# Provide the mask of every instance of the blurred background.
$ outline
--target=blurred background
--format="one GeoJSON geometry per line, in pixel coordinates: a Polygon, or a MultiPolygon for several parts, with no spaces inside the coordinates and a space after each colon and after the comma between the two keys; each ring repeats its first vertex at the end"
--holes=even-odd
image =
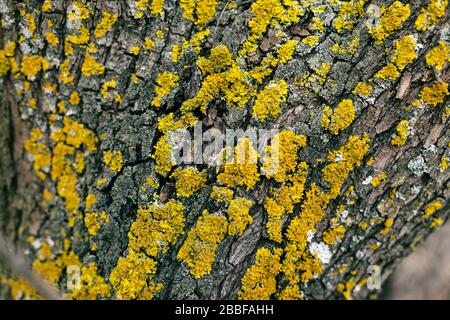
{"type": "Polygon", "coordinates": [[[450,224],[448,223],[437,230],[406,259],[402,262],[397,270],[391,276],[384,286],[380,299],[392,299],[396,300],[401,299],[426,299],[439,300],[450,299],[450,224]]]}

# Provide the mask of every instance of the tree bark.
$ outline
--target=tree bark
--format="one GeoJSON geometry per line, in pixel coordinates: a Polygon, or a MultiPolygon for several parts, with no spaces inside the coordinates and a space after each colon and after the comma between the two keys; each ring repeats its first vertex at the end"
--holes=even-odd
{"type": "MultiPolygon", "coordinates": [[[[429,1],[411,2],[408,18],[377,44],[367,25],[369,8],[389,7],[394,1],[364,1],[363,11],[346,18],[355,24],[339,32],[336,24],[343,1],[334,4],[324,1],[325,11],[311,10],[319,5],[300,1],[299,22],[283,23],[276,16],[257,40],[255,53],[242,53],[243,43],[253,34],[248,22],[256,15],[255,2],[274,8],[283,1],[198,1],[215,13],[203,23],[201,10],[189,18],[182,4],[197,2],[164,0],[162,15],[152,13],[151,1],[142,10],[137,1],[90,1],[84,13],[78,1],[4,1],[0,2],[0,44],[8,67],[0,79],[0,229],[34,261],[39,261],[43,243],[50,243],[53,262],[71,250],[86,268],[93,263],[107,286],[119,260],[130,255],[129,232],[139,210],[155,203],[166,204],[173,200],[184,205],[182,233],[155,255],[140,252],[157,263],[155,274],[145,279],[148,285],[155,283],[164,285],[154,293],[156,299],[237,299],[241,290],[243,278],[254,263],[259,248],[282,249],[280,264],[285,260],[289,226],[295,218],[305,219],[303,204],[313,186],[328,194],[331,184],[324,179],[323,170],[334,161],[329,152],[342,150],[352,136],[369,137],[369,149],[339,184],[339,196],[329,199],[305,249],[323,267],[313,278],[296,283],[304,299],[366,298],[377,293],[366,286],[371,266],[379,266],[383,282],[400,262],[442,222],[447,221],[450,203],[450,172],[445,163],[449,156],[449,100],[447,92],[439,103],[427,104],[421,93],[427,87],[448,82],[450,76],[448,62],[440,70],[427,61],[426,55],[442,41],[448,46],[448,10],[426,31],[417,30],[416,20],[429,1]],[[184,103],[197,95],[206,78],[198,62],[200,57],[209,58],[216,47],[224,44],[241,70],[251,71],[270,55],[282,59],[277,50],[288,40],[297,40],[295,52],[285,63],[278,62],[262,82],[248,80],[255,92],[241,109],[228,105],[223,92],[207,103],[206,112],[196,109],[192,114],[208,128],[269,128],[288,129],[307,138],[306,146],[298,152],[298,161],[309,165],[303,198],[282,221],[282,243],[275,242],[266,231],[268,216],[264,204],[272,189],[282,185],[263,175],[254,188],[233,187],[234,195],[252,200],[251,221],[240,236],[227,234],[220,239],[210,271],[197,278],[179,253],[205,209],[230,221],[226,204],[213,201],[210,196],[213,186],[224,186],[217,178],[222,169],[202,164],[194,167],[207,171],[207,184],[187,198],[177,195],[173,167],[166,176],[156,173],[155,146],[164,134],[157,121],[171,113],[180,120],[184,103]],[[90,151],[85,140],[79,145],[64,141],[76,151],[66,155],[63,167],[76,177],[75,193],[79,198],[74,214],[68,207],[68,200],[59,189],[61,178],[53,178],[57,142],[51,134],[63,127],[65,117],[83,126],[83,134],[92,133],[95,147],[90,151]],[[261,122],[251,114],[258,92],[282,79],[288,84],[287,101],[281,104],[281,115],[261,122]],[[401,69],[397,63],[398,76],[394,80],[377,78],[376,74],[385,66],[394,63],[396,43],[409,34],[415,39],[416,57],[401,69]],[[354,121],[335,134],[321,122],[327,105],[333,110],[345,99],[353,100],[356,114],[354,121]],[[52,162],[36,170],[37,156],[24,148],[36,127],[43,133],[37,142],[49,150],[52,162]],[[338,225],[346,231],[334,244],[325,244],[331,255],[323,259],[311,252],[312,243],[324,245],[325,234],[338,225]],[[85,199],[91,194],[96,198],[92,211],[108,215],[96,232],[90,232],[86,222],[89,212],[85,199]],[[152,105],[158,91],[158,77],[165,72],[179,76],[177,83],[162,95],[160,106],[152,105]],[[404,145],[393,145],[399,123],[408,120],[409,132],[404,145]],[[174,60],[174,45],[182,46],[204,30],[210,31],[197,45],[190,43],[174,60]],[[97,31],[106,11],[118,19],[102,34],[97,31]],[[359,82],[371,84],[373,92],[367,97],[354,91],[359,82]],[[27,56],[42,57],[36,74],[27,70],[33,64],[26,60],[27,56]],[[119,150],[123,161],[116,167],[104,157],[119,150]],[[104,72],[83,69],[91,56],[104,72]],[[318,17],[324,23],[323,33],[312,26],[318,17]],[[78,151],[84,159],[85,168],[76,169],[78,151]],[[7,56],[7,44],[17,44],[12,56],[7,56]],[[145,184],[149,176],[158,183],[157,187],[145,184]],[[360,41],[354,50],[348,49],[355,37],[360,41]],[[330,70],[321,75],[323,64],[330,65],[330,70]],[[319,37],[317,43],[307,44],[315,34],[319,37]],[[347,50],[333,50],[334,43],[347,50]],[[87,38],[82,40],[83,29],[87,30],[87,38]],[[63,70],[67,59],[68,71],[63,70]]],[[[277,299],[288,285],[284,271],[276,271],[276,289],[268,296],[277,299]]],[[[11,297],[11,271],[3,266],[5,274],[0,291],[4,297],[11,297]]],[[[65,264],[54,283],[64,293],[69,292],[65,264]]],[[[110,293],[97,298],[128,297],[117,293],[117,286],[111,284],[110,293]]],[[[309,270],[296,271],[300,278],[309,270]]],[[[222,59],[211,64],[220,66],[222,59]]]]}

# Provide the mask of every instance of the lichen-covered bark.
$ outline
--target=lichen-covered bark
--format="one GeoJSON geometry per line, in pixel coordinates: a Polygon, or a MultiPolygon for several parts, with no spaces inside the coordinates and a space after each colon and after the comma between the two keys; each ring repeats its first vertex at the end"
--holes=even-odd
{"type": "MultiPolygon", "coordinates": [[[[366,298],[372,293],[366,286],[369,266],[379,266],[384,280],[404,257],[434,229],[447,220],[450,201],[449,176],[449,34],[447,1],[308,1],[257,0],[252,2],[203,0],[163,1],[0,1],[0,217],[1,229],[34,260],[33,267],[73,298],[209,299],[240,298],[303,298],[307,299],[366,298]],[[200,165],[172,165],[166,158],[168,133],[181,126],[193,131],[195,121],[202,121],[204,129],[271,128],[281,129],[281,171],[274,175],[261,176],[265,163],[247,167],[200,165]],[[81,288],[71,291],[67,286],[68,268],[75,265],[81,269],[81,288]]],[[[36,298],[34,291],[6,271],[1,283],[3,295],[18,298],[36,298]]]]}

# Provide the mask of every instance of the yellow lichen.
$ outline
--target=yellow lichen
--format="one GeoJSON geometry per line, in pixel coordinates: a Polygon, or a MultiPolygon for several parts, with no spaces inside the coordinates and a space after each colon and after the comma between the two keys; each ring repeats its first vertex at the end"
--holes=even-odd
{"type": "Polygon", "coordinates": [[[410,64],[417,59],[417,55],[415,50],[417,43],[415,39],[411,36],[406,36],[401,39],[395,42],[395,46],[396,48],[393,56],[391,60],[398,68],[402,72],[406,66],[410,64]]]}
{"type": "Polygon", "coordinates": [[[398,69],[393,63],[389,63],[389,64],[382,68],[375,76],[375,78],[378,78],[386,80],[388,79],[391,80],[395,80],[399,78],[400,74],[399,70],[398,69]]]}
{"type": "Polygon", "coordinates": [[[317,36],[309,36],[302,39],[302,43],[303,43],[311,47],[318,43],[319,41],[319,37],[317,36]]]}
{"type": "Polygon", "coordinates": [[[285,257],[283,261],[283,271],[285,279],[289,281],[289,285],[283,290],[282,296],[287,289],[291,294],[297,292],[297,297],[299,293],[294,287],[301,279],[304,283],[310,280],[314,274],[319,274],[322,270],[321,262],[314,258],[309,256],[306,250],[308,233],[316,231],[316,224],[320,222],[326,213],[326,209],[330,201],[334,200],[340,195],[342,185],[350,173],[355,167],[360,166],[363,159],[369,149],[369,139],[367,135],[363,137],[355,136],[351,136],[346,144],[338,150],[330,152],[328,156],[329,164],[322,170],[323,178],[328,186],[328,190],[324,191],[320,190],[315,183],[312,184],[301,207],[300,215],[293,218],[288,227],[287,232],[288,243],[285,250],[285,257]]]}
{"type": "Polygon", "coordinates": [[[103,156],[103,160],[106,166],[108,166],[110,170],[116,173],[120,172],[122,170],[123,164],[123,160],[122,153],[119,151],[115,150],[113,151],[108,151],[104,152],[103,156]]]}
{"type": "Polygon", "coordinates": [[[48,69],[49,65],[48,61],[44,58],[40,56],[36,55],[32,56],[24,56],[22,60],[21,72],[30,80],[34,79],[41,70],[44,70],[48,69]]]}
{"type": "Polygon", "coordinates": [[[161,99],[166,95],[174,88],[177,86],[177,83],[179,79],[178,75],[167,72],[162,72],[164,73],[159,74],[156,80],[156,84],[157,84],[155,89],[156,95],[153,99],[151,103],[151,105],[156,107],[160,107],[161,103],[161,99]]]}
{"type": "Polygon", "coordinates": [[[86,52],[84,62],[83,62],[81,70],[84,76],[88,77],[96,75],[102,75],[105,71],[105,67],[101,64],[96,61],[89,52],[86,52]]]}
{"type": "Polygon", "coordinates": [[[249,139],[243,138],[235,148],[233,158],[228,162],[222,165],[223,171],[217,176],[217,180],[221,183],[224,184],[230,188],[245,187],[248,191],[254,188],[260,177],[258,170],[258,164],[257,164],[259,156],[258,152],[253,148],[252,143],[249,139]]]}
{"type": "Polygon", "coordinates": [[[218,202],[229,203],[233,198],[234,193],[233,190],[223,187],[213,186],[212,189],[212,191],[210,195],[211,199],[213,199],[218,202]]]}
{"type": "Polygon", "coordinates": [[[443,208],[443,202],[439,200],[436,200],[427,205],[424,211],[423,218],[427,218],[431,217],[434,213],[442,208],[443,208]]]}
{"type": "Polygon", "coordinates": [[[363,97],[370,97],[372,92],[373,88],[372,86],[368,84],[363,82],[359,82],[353,91],[353,93],[363,97]]]}
{"type": "Polygon", "coordinates": [[[189,197],[196,192],[205,186],[207,179],[207,175],[206,171],[199,172],[194,168],[190,167],[185,169],[178,169],[174,171],[171,177],[176,179],[176,183],[175,185],[178,198],[179,197],[189,197]]]}
{"type": "Polygon", "coordinates": [[[397,125],[396,130],[396,134],[394,135],[393,136],[391,140],[391,144],[395,146],[401,146],[405,145],[406,142],[408,137],[409,131],[409,121],[407,120],[403,120],[397,125]]]}
{"type": "Polygon", "coordinates": [[[269,300],[276,291],[276,278],[281,270],[281,266],[280,261],[282,253],[282,249],[275,249],[272,251],[267,248],[263,247],[258,249],[255,258],[255,263],[251,267],[247,269],[246,273],[241,280],[242,285],[240,290],[238,293],[238,299],[245,300],[269,300]]]}
{"type": "Polygon", "coordinates": [[[153,297],[153,293],[159,291],[162,287],[162,285],[148,284],[148,280],[152,279],[156,273],[157,263],[156,261],[148,257],[142,253],[137,253],[133,250],[129,250],[128,256],[119,258],[117,265],[112,271],[109,278],[110,282],[114,289],[116,296],[120,299],[132,299],[148,297],[153,297]]]}
{"type": "Polygon", "coordinates": [[[387,177],[385,173],[381,173],[375,177],[371,180],[371,184],[373,187],[377,187],[383,182],[387,179],[387,177]]]}
{"type": "Polygon", "coordinates": [[[249,212],[250,208],[253,206],[253,202],[247,199],[243,198],[236,198],[231,201],[228,208],[228,219],[229,217],[228,234],[231,235],[238,235],[238,236],[242,235],[248,224],[252,223],[252,218],[249,212]]]}
{"type": "Polygon", "coordinates": [[[399,1],[395,1],[388,7],[382,6],[380,14],[381,14],[379,24],[374,28],[369,30],[370,33],[375,40],[377,44],[381,44],[385,38],[391,35],[402,26],[402,25],[409,17],[411,13],[410,7],[409,3],[405,4],[399,1]]]}
{"type": "Polygon", "coordinates": [[[298,44],[298,40],[287,40],[281,47],[277,49],[277,54],[279,61],[280,64],[283,64],[292,59],[293,55],[298,44]]]}
{"type": "Polygon", "coordinates": [[[364,5],[367,0],[350,0],[348,1],[339,1],[340,4],[338,16],[333,23],[334,28],[340,33],[344,31],[352,31],[354,27],[357,23],[359,17],[364,15],[364,5]]]}
{"type": "Polygon", "coordinates": [[[437,67],[435,68],[440,71],[444,68],[445,63],[450,61],[450,47],[443,41],[439,41],[439,45],[428,52],[426,56],[426,61],[429,66],[437,67]]]}
{"type": "Polygon", "coordinates": [[[426,31],[432,26],[436,24],[442,16],[444,16],[446,9],[448,5],[448,0],[430,0],[426,8],[422,8],[420,13],[415,22],[415,26],[417,30],[422,31],[426,31]]]}
{"type": "Polygon", "coordinates": [[[169,142],[169,139],[167,135],[165,135],[160,138],[156,144],[154,154],[153,152],[152,158],[156,160],[156,165],[155,172],[165,177],[176,163],[172,159],[172,146],[169,142]]]}
{"type": "Polygon", "coordinates": [[[46,32],[45,34],[45,38],[46,40],[51,46],[56,47],[58,45],[59,41],[59,40],[56,34],[52,32],[46,32]]]}
{"type": "Polygon", "coordinates": [[[334,245],[341,239],[342,239],[346,231],[345,227],[341,225],[333,229],[324,231],[323,235],[323,239],[325,243],[330,245],[334,245]]]}
{"type": "Polygon", "coordinates": [[[205,210],[197,221],[195,226],[188,232],[187,237],[177,255],[178,259],[182,260],[189,266],[191,274],[196,278],[200,278],[205,275],[210,273],[214,262],[217,249],[220,243],[224,238],[227,231],[227,222],[225,218],[220,216],[217,214],[210,214],[205,210]]]}
{"type": "Polygon", "coordinates": [[[93,212],[89,213],[87,213],[85,218],[84,221],[90,235],[96,235],[101,227],[103,225],[109,223],[109,217],[104,211],[100,213],[93,212]]]}
{"type": "Polygon", "coordinates": [[[294,172],[297,167],[298,159],[298,151],[302,148],[306,146],[306,137],[303,135],[299,135],[292,131],[288,130],[282,130],[273,137],[271,144],[271,146],[267,146],[265,150],[266,154],[263,160],[262,172],[269,178],[273,178],[278,182],[285,182],[289,181],[290,175],[294,172]]]}
{"type": "Polygon", "coordinates": [[[110,285],[106,284],[105,279],[98,274],[97,266],[92,262],[91,262],[88,267],[83,266],[81,270],[80,287],[75,289],[70,296],[72,299],[79,300],[96,300],[102,298],[109,298],[111,295],[111,289],[110,285]]]}
{"type": "Polygon", "coordinates": [[[111,12],[104,11],[103,13],[102,11],[102,16],[101,20],[97,25],[94,32],[94,36],[97,40],[98,39],[102,37],[107,33],[117,20],[118,16],[117,14],[109,13],[111,12]]]}
{"type": "Polygon", "coordinates": [[[330,107],[325,107],[323,115],[322,114],[321,124],[324,129],[329,130],[332,134],[337,135],[348,127],[352,124],[355,118],[355,108],[352,100],[346,99],[339,103],[337,107],[333,111],[330,107]]]}
{"type": "Polygon", "coordinates": [[[449,93],[448,88],[448,83],[436,81],[431,87],[426,86],[421,92],[420,94],[420,98],[422,102],[428,105],[437,106],[438,104],[443,102],[445,97],[450,94],[449,93]]]}
{"type": "Polygon", "coordinates": [[[183,16],[184,18],[193,22],[197,25],[202,26],[206,24],[215,15],[216,9],[218,2],[217,0],[180,0],[180,6],[183,10],[183,16]]]}
{"type": "Polygon", "coordinates": [[[274,118],[278,117],[281,113],[281,109],[280,105],[286,101],[286,96],[288,92],[288,84],[283,80],[281,80],[276,83],[269,84],[262,90],[258,94],[252,110],[252,115],[257,119],[262,122],[269,118],[274,118]]]}
{"type": "Polygon", "coordinates": [[[138,208],[136,220],[133,223],[128,234],[129,242],[129,247],[136,252],[144,252],[149,256],[156,257],[158,253],[163,253],[167,252],[169,245],[174,244],[182,233],[185,225],[184,206],[175,200],[171,200],[164,204],[155,203],[145,208],[138,208]]]}
{"type": "Polygon", "coordinates": [[[77,91],[73,91],[70,96],[69,99],[69,103],[74,106],[79,105],[80,101],[80,99],[79,95],[77,91]]]}

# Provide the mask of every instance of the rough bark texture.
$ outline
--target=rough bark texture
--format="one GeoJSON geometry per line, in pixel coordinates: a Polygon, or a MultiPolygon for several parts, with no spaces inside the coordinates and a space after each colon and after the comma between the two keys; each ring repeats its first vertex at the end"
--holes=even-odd
{"type": "MultiPolygon", "coordinates": [[[[202,26],[200,12],[190,20],[181,4],[196,2],[164,0],[163,15],[153,14],[151,8],[133,1],[90,1],[86,18],[77,16],[71,22],[70,13],[79,1],[15,1],[1,0],[0,5],[0,47],[6,52],[8,42],[17,43],[12,57],[17,63],[16,71],[12,62],[0,78],[0,225],[2,230],[34,260],[56,260],[67,251],[73,251],[86,268],[92,261],[107,285],[120,257],[129,257],[129,231],[139,208],[146,208],[156,201],[163,204],[173,199],[183,204],[184,231],[168,245],[168,251],[147,257],[157,262],[156,273],[146,275],[147,284],[164,284],[154,295],[161,299],[237,299],[245,273],[255,262],[256,251],[263,247],[284,249],[291,242],[287,231],[294,217],[305,218],[303,203],[312,185],[327,193],[330,186],[321,173],[335,159],[327,154],[344,147],[352,136],[368,136],[370,146],[361,163],[354,166],[343,179],[338,197],[331,197],[308,242],[305,255],[317,262],[319,257],[308,251],[312,244],[323,244],[324,233],[342,225],[346,233],[333,244],[326,244],[332,255],[329,261],[322,260],[320,271],[310,270],[316,275],[297,284],[304,299],[365,298],[371,295],[365,284],[369,266],[379,265],[384,280],[413,248],[432,232],[436,225],[447,220],[450,203],[449,172],[445,163],[449,153],[449,124],[448,93],[441,94],[443,101],[432,105],[421,92],[424,88],[449,81],[448,63],[440,70],[428,62],[425,55],[442,41],[449,41],[448,10],[426,31],[417,30],[415,22],[429,1],[411,1],[408,18],[378,44],[368,30],[369,6],[389,7],[393,1],[363,1],[362,13],[357,10],[345,20],[354,19],[354,25],[338,33],[336,25],[341,7],[350,1],[299,1],[298,6],[304,10],[297,21],[284,24],[275,18],[256,42],[258,49],[253,53],[239,53],[244,42],[251,34],[248,24],[255,15],[255,7],[249,1],[196,1],[208,8],[216,7],[213,16],[202,26]],[[288,129],[307,137],[307,145],[299,151],[298,158],[309,165],[303,198],[283,219],[282,242],[273,241],[266,231],[267,215],[264,202],[272,187],[279,188],[282,184],[262,176],[254,188],[234,187],[235,197],[245,197],[253,202],[250,212],[252,221],[241,235],[226,235],[220,240],[210,272],[198,278],[194,277],[189,266],[176,255],[205,209],[228,219],[226,204],[216,202],[209,197],[213,186],[219,185],[216,168],[198,164],[198,170],[207,170],[207,184],[189,197],[177,197],[174,178],[155,173],[154,147],[163,135],[157,121],[172,112],[179,120],[183,103],[195,97],[205,78],[197,64],[199,57],[210,57],[212,49],[224,44],[241,70],[253,70],[267,56],[281,57],[276,50],[288,40],[297,40],[295,53],[284,63],[277,63],[262,82],[248,80],[257,93],[269,84],[283,79],[288,85],[287,101],[281,104],[282,114],[261,123],[251,113],[257,95],[253,94],[242,109],[227,106],[223,92],[209,102],[204,113],[197,109],[192,112],[208,128],[273,128],[288,129]],[[57,141],[50,135],[63,125],[65,116],[81,124],[96,137],[95,149],[88,153],[86,145],[74,146],[75,152],[65,156],[64,170],[77,164],[76,153],[80,151],[86,165],[79,172],[71,171],[76,178],[76,193],[80,199],[75,213],[70,213],[59,186],[62,178],[51,178],[52,164],[35,171],[36,155],[23,149],[25,141],[30,141],[30,131],[38,127],[43,135],[37,141],[47,147],[54,160],[57,141]],[[417,57],[399,70],[400,75],[391,80],[374,76],[393,60],[396,42],[409,34],[415,37],[417,57]],[[353,100],[356,114],[355,121],[335,134],[325,128],[322,119],[326,105],[335,109],[345,99],[353,100]],[[85,221],[88,214],[85,199],[91,193],[97,200],[90,211],[105,212],[109,219],[97,232],[89,233],[85,221]],[[178,83],[163,96],[159,107],[153,106],[158,76],[165,71],[179,76],[178,83]],[[172,54],[175,43],[182,48],[184,38],[189,41],[202,29],[211,31],[198,46],[188,46],[175,63],[172,54]],[[117,15],[117,20],[100,38],[94,35],[105,11],[117,15]],[[401,120],[409,120],[409,134],[404,145],[392,145],[401,120]],[[115,171],[104,162],[104,153],[119,150],[124,161],[115,171]],[[89,75],[81,69],[89,55],[105,68],[103,73],[89,75]],[[30,75],[24,65],[26,55],[44,57],[35,75],[30,75]],[[359,82],[370,83],[373,88],[369,97],[353,92],[359,82]],[[346,49],[357,36],[360,44],[348,53],[331,49],[335,43],[346,49]],[[52,258],[38,257],[44,243],[51,244],[52,258]],[[61,66],[67,58],[71,81],[63,80],[61,66]],[[80,34],[84,28],[88,31],[87,40],[68,40],[68,36],[80,34]],[[323,33],[312,27],[315,18],[320,18],[324,25],[323,33]],[[149,176],[158,182],[158,187],[143,186],[149,176]],[[114,79],[117,83],[101,93],[104,83],[114,79]],[[307,44],[310,35],[318,35],[319,42],[307,44]],[[324,63],[330,66],[329,72],[319,73],[324,63]],[[145,46],[146,37],[153,40],[154,47],[145,46]],[[75,90],[79,95],[79,104],[71,95],[75,90]],[[49,32],[54,33],[59,41],[53,41],[49,32]],[[29,20],[35,20],[34,31],[29,20]],[[324,11],[316,10],[323,3],[324,11]],[[63,100],[66,107],[57,106],[63,100]]],[[[268,297],[277,298],[289,284],[283,271],[266,276],[276,278],[276,290],[269,290],[268,297]]],[[[66,266],[58,265],[57,286],[66,293],[66,266]]],[[[10,296],[10,276],[2,279],[3,295],[10,296]]],[[[273,9],[279,1],[255,1],[273,9]]],[[[309,270],[297,267],[299,278],[309,270]]],[[[111,296],[117,295],[117,284],[110,289],[111,296]]],[[[285,252],[280,256],[285,265],[285,252]]]]}

